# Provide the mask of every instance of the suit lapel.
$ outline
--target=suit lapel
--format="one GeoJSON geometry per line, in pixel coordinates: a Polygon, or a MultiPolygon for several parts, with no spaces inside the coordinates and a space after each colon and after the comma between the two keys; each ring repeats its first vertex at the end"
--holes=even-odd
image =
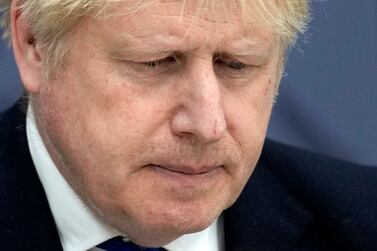
{"type": "Polygon", "coordinates": [[[259,163],[256,168],[244,190],[236,203],[224,212],[225,239],[226,251],[247,251],[270,250],[290,250],[291,246],[298,242],[306,227],[312,219],[312,214],[301,205],[272,174],[267,168],[264,163],[259,163]]]}
{"type": "Polygon", "coordinates": [[[38,177],[29,152],[26,136],[25,115],[19,106],[15,106],[8,111],[0,115],[0,158],[2,162],[0,164],[0,181],[2,187],[0,193],[0,201],[4,202],[5,206],[0,207],[0,250],[46,250],[53,251],[62,250],[57,231],[48,204],[44,191],[38,177]]]}

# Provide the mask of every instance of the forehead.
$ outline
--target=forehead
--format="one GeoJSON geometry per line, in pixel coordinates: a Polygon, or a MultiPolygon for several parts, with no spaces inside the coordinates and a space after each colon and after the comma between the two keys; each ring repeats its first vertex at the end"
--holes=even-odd
{"type": "Polygon", "coordinates": [[[186,46],[196,47],[196,43],[204,44],[202,43],[215,44],[219,47],[237,46],[243,44],[258,48],[269,48],[276,39],[271,29],[263,23],[262,13],[258,13],[258,9],[252,0],[250,0],[248,6],[250,9],[255,8],[255,13],[244,12],[239,5],[235,4],[236,1],[209,1],[193,0],[187,1],[165,0],[145,1],[139,5],[126,2],[120,2],[112,5],[106,10],[106,14],[101,18],[94,20],[95,24],[94,27],[99,27],[104,26],[105,30],[116,35],[115,41],[121,42],[125,40],[143,41],[146,46],[150,43],[155,42],[154,39],[166,43],[164,44],[185,42],[186,46]],[[208,5],[203,5],[204,2],[208,2],[208,5]]]}
{"type": "Polygon", "coordinates": [[[105,0],[102,5],[101,12],[108,15],[125,14],[125,15],[135,13],[150,8],[158,12],[162,10],[164,11],[178,13],[181,15],[192,15],[205,17],[219,22],[224,21],[234,18],[245,21],[254,21],[262,18],[264,19],[268,18],[265,14],[274,16],[273,10],[282,5],[277,3],[278,0],[140,0],[136,1],[132,0],[105,0]]]}

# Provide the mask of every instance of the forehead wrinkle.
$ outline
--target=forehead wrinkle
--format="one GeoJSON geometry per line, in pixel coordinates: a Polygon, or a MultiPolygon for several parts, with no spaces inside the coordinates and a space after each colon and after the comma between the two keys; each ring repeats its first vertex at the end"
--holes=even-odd
{"type": "MultiPolygon", "coordinates": [[[[138,53],[152,53],[165,54],[175,51],[182,52],[195,50],[200,47],[204,47],[213,50],[227,51],[234,55],[264,55],[271,50],[272,43],[266,39],[260,38],[247,38],[238,33],[232,37],[228,38],[224,38],[230,34],[216,34],[214,35],[209,33],[199,32],[201,38],[192,33],[191,37],[192,27],[187,27],[184,35],[166,34],[142,34],[124,33],[120,35],[118,50],[124,53],[132,53],[132,51],[136,51],[138,53]]],[[[196,27],[201,29],[203,27],[196,27]]]]}
{"type": "MultiPolygon", "coordinates": [[[[258,37],[260,32],[249,32],[254,29],[251,25],[248,25],[248,29],[238,26],[232,26],[235,24],[244,25],[239,22],[226,23],[226,22],[219,24],[210,20],[204,19],[205,23],[201,22],[197,22],[196,17],[190,16],[185,16],[185,22],[181,21],[178,26],[175,22],[167,22],[172,25],[166,29],[169,29],[168,35],[165,35],[161,37],[168,36],[177,37],[180,42],[184,43],[188,41],[191,43],[190,49],[197,46],[194,44],[199,44],[203,42],[210,47],[210,42],[213,42],[212,47],[220,48],[223,44],[227,45],[235,42],[246,45],[242,47],[250,47],[255,49],[261,45],[266,44],[271,45],[270,41],[262,37],[258,37]],[[251,38],[250,33],[255,33],[251,38]],[[176,32],[179,35],[171,35],[176,32]],[[245,32],[245,35],[241,34],[245,32]]],[[[233,46],[236,48],[239,46],[233,46]]]]}
{"type": "Polygon", "coordinates": [[[251,53],[254,55],[264,55],[267,53],[272,51],[274,46],[276,42],[274,37],[268,38],[259,34],[255,35],[251,37],[247,37],[239,33],[237,34],[237,38],[229,41],[225,41],[221,46],[227,49],[227,50],[232,51],[236,54],[241,56],[242,55],[250,55],[251,53]]]}
{"type": "MultiPolygon", "coordinates": [[[[144,6],[143,11],[139,11],[144,15],[150,15],[154,20],[154,16],[156,19],[163,18],[176,18],[181,24],[183,21],[183,19],[188,20],[191,25],[203,26],[203,29],[216,31],[216,27],[220,25],[233,25],[240,21],[240,15],[238,15],[228,8],[226,9],[222,9],[217,6],[215,10],[213,5],[210,9],[210,7],[205,7],[198,5],[198,1],[189,1],[165,0],[157,0],[153,1],[147,1],[150,3],[148,5],[144,6]],[[229,16],[225,14],[230,10],[232,14],[229,16]]],[[[190,30],[190,29],[185,33],[184,37],[186,37],[190,30]]],[[[226,1],[224,1],[223,4],[224,6],[226,1]]],[[[139,13],[134,13],[135,16],[139,13]]],[[[228,29],[233,29],[233,26],[228,29]]],[[[202,2],[208,2],[207,0],[202,2]]]]}
{"type": "MultiPolygon", "coordinates": [[[[202,16],[201,17],[185,14],[181,20],[179,14],[163,14],[158,12],[154,12],[155,8],[129,16],[118,15],[118,19],[113,19],[113,21],[126,24],[126,25],[109,26],[108,28],[114,30],[119,36],[117,43],[126,51],[147,49],[153,52],[174,51],[185,51],[194,49],[204,44],[208,47],[213,47],[218,50],[231,50],[235,53],[241,54],[260,53],[267,50],[271,46],[271,42],[260,34],[262,32],[252,24],[234,20],[220,23],[202,16]],[[141,22],[143,14],[155,21],[149,23],[147,27],[145,22],[141,22]],[[127,27],[125,31],[122,27],[127,27]]],[[[169,3],[175,3],[175,1],[169,1],[169,3]]]]}

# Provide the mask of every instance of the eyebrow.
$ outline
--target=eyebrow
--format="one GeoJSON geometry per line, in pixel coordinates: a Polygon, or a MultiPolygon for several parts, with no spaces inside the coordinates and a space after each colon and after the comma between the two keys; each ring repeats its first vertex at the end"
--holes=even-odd
{"type": "Polygon", "coordinates": [[[123,36],[112,43],[111,42],[110,49],[106,51],[112,55],[118,56],[134,54],[136,53],[140,55],[141,54],[149,55],[150,53],[159,54],[167,54],[173,51],[185,51],[190,49],[188,45],[184,40],[180,39],[176,36],[167,36],[158,34],[151,36],[146,36],[132,37],[128,35],[123,36]],[[141,39],[145,39],[143,43],[139,42],[141,39]]]}
{"type": "Polygon", "coordinates": [[[233,40],[229,42],[225,42],[222,46],[222,48],[225,48],[225,51],[230,51],[234,52],[233,55],[242,56],[251,56],[249,55],[263,56],[267,54],[271,54],[273,52],[274,46],[274,42],[268,39],[257,37],[251,38],[246,38],[242,37],[241,39],[233,40]]]}
{"type": "MultiPolygon", "coordinates": [[[[195,44],[191,44],[189,39],[185,36],[183,37],[175,35],[157,34],[138,36],[133,36],[129,34],[125,34],[120,36],[113,44],[107,52],[113,57],[117,58],[121,58],[125,56],[131,57],[135,54],[135,57],[146,57],[152,54],[154,57],[163,56],[167,56],[175,52],[182,53],[193,50],[197,47],[195,44]],[[138,42],[143,39],[143,43],[138,42]]],[[[272,54],[273,43],[267,39],[253,37],[255,38],[241,38],[239,39],[235,39],[223,42],[222,40],[216,47],[214,53],[223,53],[237,57],[241,57],[246,59],[251,57],[263,59],[272,54]]]]}

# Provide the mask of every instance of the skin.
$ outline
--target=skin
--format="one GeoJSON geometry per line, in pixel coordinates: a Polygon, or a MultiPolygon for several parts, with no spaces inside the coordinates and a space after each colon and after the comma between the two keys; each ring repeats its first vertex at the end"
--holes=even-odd
{"type": "MultiPolygon", "coordinates": [[[[212,223],[224,210],[234,203],[251,174],[259,157],[263,143],[279,76],[280,57],[278,40],[272,32],[259,26],[237,20],[231,21],[216,19],[209,15],[198,16],[189,10],[180,18],[180,4],[176,1],[164,2],[156,1],[133,15],[115,15],[105,20],[84,19],[73,29],[68,38],[70,49],[63,68],[52,79],[44,80],[43,67],[44,53],[36,41],[30,41],[31,35],[26,22],[13,9],[12,16],[13,46],[21,77],[25,87],[30,93],[38,127],[49,152],[60,172],[82,198],[97,214],[137,243],[146,246],[161,246],[185,234],[202,230],[212,223]]],[[[120,13],[128,7],[120,4],[115,8],[120,13]]]]}

